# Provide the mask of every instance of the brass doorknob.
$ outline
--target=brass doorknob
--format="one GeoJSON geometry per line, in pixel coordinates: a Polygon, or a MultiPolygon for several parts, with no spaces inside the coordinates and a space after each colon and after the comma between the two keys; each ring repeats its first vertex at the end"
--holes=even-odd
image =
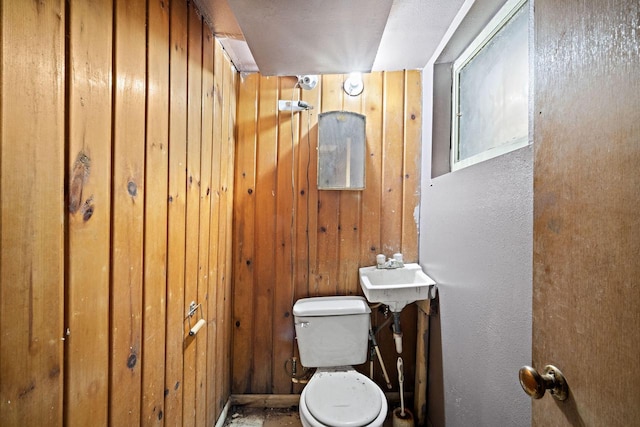
{"type": "Polygon", "coordinates": [[[559,369],[551,365],[547,365],[544,369],[543,373],[539,374],[535,369],[529,366],[522,367],[519,371],[519,377],[520,383],[523,389],[527,394],[536,399],[542,398],[547,389],[556,400],[562,401],[566,400],[568,396],[568,387],[565,378],[559,369]]]}

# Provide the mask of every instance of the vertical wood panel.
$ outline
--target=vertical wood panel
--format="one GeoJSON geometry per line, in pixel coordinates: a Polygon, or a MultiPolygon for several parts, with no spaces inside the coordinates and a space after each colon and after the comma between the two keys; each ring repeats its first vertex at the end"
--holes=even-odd
{"type": "Polygon", "coordinates": [[[258,74],[247,75],[239,93],[239,101],[244,107],[238,111],[238,143],[236,149],[238,161],[236,165],[234,202],[236,206],[236,220],[244,226],[235,228],[234,233],[235,248],[234,253],[234,295],[233,306],[234,330],[233,351],[235,355],[233,367],[233,385],[236,390],[246,390],[250,381],[252,348],[253,305],[246,302],[253,301],[255,228],[256,204],[255,206],[256,174],[255,166],[257,133],[257,102],[259,78],[258,74]]]}
{"type": "Polygon", "coordinates": [[[231,112],[231,95],[236,93],[231,89],[234,71],[227,62],[223,60],[221,69],[222,77],[221,81],[223,88],[222,92],[221,129],[220,176],[219,189],[220,193],[218,237],[218,287],[219,343],[217,348],[219,368],[218,379],[220,383],[220,407],[224,406],[225,400],[224,396],[228,396],[229,384],[230,333],[229,329],[230,315],[229,304],[225,301],[231,301],[230,288],[230,270],[232,266],[230,249],[229,245],[232,234],[229,224],[230,219],[228,213],[229,209],[232,204],[232,196],[229,192],[233,179],[233,156],[230,150],[230,144],[233,140],[233,129],[231,124],[236,111],[231,112]]]}
{"type": "Polygon", "coordinates": [[[366,154],[365,189],[362,194],[361,239],[360,262],[364,265],[375,265],[375,255],[382,252],[380,219],[382,199],[382,194],[380,187],[382,176],[382,167],[383,159],[382,146],[379,142],[381,133],[383,129],[383,85],[382,72],[364,75],[364,82],[366,90],[363,94],[365,105],[367,145],[366,154]]]}
{"type": "Polygon", "coordinates": [[[2,249],[0,260],[0,420],[10,425],[62,425],[63,332],[64,220],[64,84],[65,74],[64,36],[65,20],[64,1],[54,1],[45,3],[4,1],[0,3],[2,64],[1,87],[2,98],[0,130],[0,195],[2,202],[0,221],[0,240],[2,249]]]}
{"type": "MultiPolygon", "coordinates": [[[[362,191],[340,191],[339,237],[339,255],[340,261],[338,265],[339,272],[338,279],[338,294],[345,295],[356,295],[361,293],[357,273],[359,265],[359,259],[358,255],[360,248],[361,233],[360,228],[361,206],[362,191]]],[[[364,115],[363,104],[364,96],[350,96],[345,94],[343,97],[343,105],[342,110],[353,112],[364,115]]],[[[347,77],[343,75],[343,80],[347,77]]]]}
{"type": "Polygon", "coordinates": [[[222,103],[223,91],[222,76],[223,56],[221,44],[217,40],[214,46],[214,83],[212,149],[211,208],[209,254],[209,298],[208,302],[211,319],[208,324],[209,328],[209,341],[208,364],[209,372],[207,378],[209,382],[209,392],[211,396],[209,400],[208,417],[209,422],[216,418],[224,406],[221,375],[223,367],[220,360],[223,335],[221,326],[221,310],[223,306],[221,298],[224,294],[219,288],[219,241],[218,236],[219,232],[220,178],[220,170],[222,123],[222,103]]]}
{"type": "Polygon", "coordinates": [[[229,395],[231,384],[231,366],[232,348],[230,344],[232,339],[231,319],[232,313],[231,307],[232,295],[232,279],[233,265],[232,260],[233,246],[232,238],[234,173],[236,137],[235,139],[236,125],[237,89],[238,73],[229,59],[225,55],[224,70],[224,82],[226,90],[225,105],[223,112],[223,118],[225,110],[228,114],[227,119],[223,124],[228,130],[225,146],[227,150],[225,168],[221,168],[225,173],[226,183],[225,187],[226,197],[226,207],[225,211],[226,219],[224,226],[224,247],[225,273],[223,306],[224,356],[221,362],[223,371],[223,397],[225,402],[229,395]]]}
{"type": "Polygon", "coordinates": [[[314,180],[317,175],[317,136],[318,108],[320,104],[321,80],[313,90],[301,90],[301,100],[313,106],[313,110],[301,115],[300,122],[298,152],[298,171],[296,187],[297,191],[297,203],[296,208],[297,214],[295,268],[295,277],[296,299],[310,295],[310,279],[314,274],[317,266],[311,261],[316,259],[315,231],[317,227],[317,207],[318,193],[316,184],[314,180]]]}
{"type": "Polygon", "coordinates": [[[131,2],[119,0],[115,8],[116,23],[115,27],[114,86],[112,192],[112,227],[111,330],[110,390],[109,408],[110,412],[109,423],[114,426],[140,424],[141,366],[138,362],[141,356],[142,314],[142,249],[143,245],[145,136],[146,52],[146,5],[142,2],[131,2]]]}
{"type": "Polygon", "coordinates": [[[169,123],[170,128],[169,141],[169,181],[168,230],[167,299],[165,389],[165,425],[182,425],[183,353],[184,325],[185,247],[186,188],[186,158],[187,100],[186,96],[187,80],[187,4],[180,0],[172,0],[170,8],[170,100],[169,123]]]}
{"type": "MultiPolygon", "coordinates": [[[[213,54],[214,37],[210,29],[205,24],[203,28],[202,49],[202,91],[201,166],[199,240],[198,282],[197,286],[198,302],[201,306],[200,314],[207,322],[212,314],[208,309],[207,299],[209,298],[209,257],[210,235],[211,201],[212,152],[213,148],[213,99],[214,95],[213,84],[214,63],[213,54]]],[[[205,327],[198,332],[196,354],[196,425],[207,425],[206,417],[208,401],[207,378],[207,365],[208,337],[209,329],[205,327]]]]}
{"type": "MultiPolygon", "coordinates": [[[[203,88],[207,88],[207,113],[203,113],[203,139],[208,139],[210,146],[209,161],[211,169],[207,180],[208,221],[209,225],[207,239],[207,259],[202,261],[207,278],[206,283],[206,298],[201,303],[205,306],[204,310],[207,322],[206,339],[206,372],[205,376],[206,394],[205,413],[207,425],[215,424],[217,418],[215,364],[217,323],[216,302],[217,295],[216,288],[216,276],[214,272],[216,268],[217,248],[217,184],[219,177],[219,165],[217,161],[219,157],[219,149],[214,138],[216,126],[217,98],[216,75],[216,51],[218,47],[218,41],[213,37],[205,43],[203,50],[203,65],[209,70],[210,75],[203,79],[203,88]]],[[[210,34],[211,30],[207,29],[206,34],[210,34]]]]}
{"type": "Polygon", "coordinates": [[[65,409],[65,421],[72,426],[79,426],[94,422],[103,425],[107,425],[108,409],[109,336],[110,223],[111,207],[111,121],[112,99],[112,23],[113,5],[108,1],[92,7],[86,1],[69,5],[68,79],[67,106],[68,128],[68,184],[67,291],[66,321],[70,333],[66,340],[66,374],[65,399],[77,405],[75,410],[68,404],[65,409]],[[87,26],[93,31],[83,31],[87,26]]]}
{"type": "Polygon", "coordinates": [[[147,36],[148,44],[146,129],[145,214],[144,281],[144,298],[142,378],[142,403],[141,424],[147,426],[161,426],[164,422],[164,381],[166,317],[167,246],[167,203],[168,157],[169,69],[169,7],[161,1],[148,1],[148,19],[147,36]]]}
{"type": "Polygon", "coordinates": [[[418,239],[420,188],[421,146],[421,130],[422,126],[421,103],[421,76],[419,72],[415,71],[405,71],[404,106],[404,140],[403,173],[402,177],[404,181],[403,186],[402,235],[401,250],[404,256],[405,262],[418,262],[418,239]]]}
{"type": "MultiPolygon", "coordinates": [[[[291,311],[294,295],[294,271],[295,239],[297,223],[294,208],[297,184],[296,180],[298,161],[298,142],[301,113],[279,112],[278,117],[277,152],[276,199],[275,260],[274,258],[275,274],[272,317],[273,323],[271,369],[271,393],[289,393],[291,389],[291,381],[284,371],[282,361],[292,356],[294,333],[291,311]]],[[[278,82],[278,99],[299,100],[299,89],[293,89],[296,78],[280,78],[278,82]]],[[[277,106],[277,99],[272,105],[277,106]]]]}
{"type": "MultiPolygon", "coordinates": [[[[198,303],[197,298],[198,264],[200,205],[201,142],[202,46],[202,20],[191,2],[188,9],[187,94],[187,173],[186,218],[185,288],[184,311],[185,315],[189,312],[190,302],[198,303]]],[[[185,342],[184,349],[183,425],[194,425],[195,420],[196,346],[196,336],[189,336],[189,322],[185,322],[184,329],[185,342]]]]}
{"type": "MultiPolygon", "coordinates": [[[[318,252],[314,294],[319,295],[336,295],[338,290],[339,254],[338,230],[340,207],[340,192],[331,190],[318,191],[317,220],[317,248],[318,252]]],[[[342,110],[342,75],[327,75],[322,78],[321,112],[342,110]]],[[[313,181],[317,185],[317,176],[313,181]]]]}
{"type": "MultiPolygon", "coordinates": [[[[218,332],[220,336],[219,350],[220,354],[218,363],[220,364],[220,370],[218,379],[221,381],[221,395],[227,388],[225,375],[226,375],[224,362],[227,357],[228,347],[226,347],[228,333],[227,329],[228,325],[226,317],[225,305],[221,302],[229,297],[227,288],[230,278],[228,273],[227,264],[231,264],[231,260],[227,260],[227,252],[226,235],[231,232],[227,228],[227,212],[229,200],[229,180],[230,158],[228,148],[230,134],[228,124],[230,119],[229,102],[228,98],[223,95],[222,104],[221,141],[220,162],[220,189],[218,249],[219,253],[218,275],[219,291],[218,299],[220,303],[219,314],[220,328],[218,332]]],[[[226,96],[229,81],[229,70],[223,62],[222,75],[223,92],[226,96]]]]}
{"type": "MultiPolygon", "coordinates": [[[[302,100],[315,107],[300,117],[299,141],[297,149],[298,153],[298,172],[296,184],[296,220],[294,269],[295,287],[294,301],[311,295],[311,278],[315,276],[316,266],[316,242],[318,190],[315,181],[317,166],[317,132],[318,114],[317,110],[320,103],[321,86],[323,82],[319,81],[317,86],[311,90],[301,90],[300,96],[302,100]]],[[[289,356],[283,354],[274,361],[282,365],[278,368],[284,373],[282,366],[289,356]]],[[[293,384],[293,393],[300,393],[304,385],[300,384],[293,384]]],[[[298,357],[298,347],[294,344],[292,354],[298,357]]],[[[291,322],[293,322],[293,314],[291,313],[291,322]]],[[[291,382],[288,377],[287,382],[291,382]]]]}
{"type": "MultiPolygon", "coordinates": [[[[273,317],[273,300],[276,283],[276,223],[278,126],[277,121],[278,77],[261,77],[259,82],[260,94],[258,112],[258,122],[256,200],[256,205],[259,209],[260,215],[256,216],[256,252],[262,255],[255,259],[254,303],[253,308],[252,327],[253,345],[251,379],[247,392],[267,393],[271,392],[271,369],[261,369],[260,366],[271,366],[273,354],[272,341],[272,328],[261,328],[265,324],[271,325],[273,317]]],[[[242,301],[236,301],[240,304],[247,304],[242,301]]]]}
{"type": "Polygon", "coordinates": [[[383,103],[383,122],[384,130],[382,146],[383,163],[382,170],[381,196],[383,201],[380,221],[382,245],[381,252],[387,255],[400,251],[402,234],[402,183],[404,144],[398,142],[404,140],[403,126],[404,122],[404,72],[385,72],[383,79],[384,88],[383,103]]]}

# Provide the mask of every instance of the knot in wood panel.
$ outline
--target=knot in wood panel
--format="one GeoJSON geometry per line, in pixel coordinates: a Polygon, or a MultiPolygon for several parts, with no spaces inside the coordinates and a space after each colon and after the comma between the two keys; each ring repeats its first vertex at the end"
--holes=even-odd
{"type": "Polygon", "coordinates": [[[127,190],[130,196],[135,197],[137,196],[137,185],[134,181],[130,180],[127,184],[127,190]]]}
{"type": "Polygon", "coordinates": [[[82,196],[83,188],[90,174],[91,162],[90,158],[82,151],[80,151],[77,156],[72,168],[69,186],[69,201],[68,208],[70,213],[73,214],[77,212],[82,203],[82,196]]]}

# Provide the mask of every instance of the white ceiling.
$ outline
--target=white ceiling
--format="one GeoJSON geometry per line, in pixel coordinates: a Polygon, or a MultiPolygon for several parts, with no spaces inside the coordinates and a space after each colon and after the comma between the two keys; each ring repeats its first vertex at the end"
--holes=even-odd
{"type": "Polygon", "coordinates": [[[236,67],[241,72],[260,72],[265,75],[291,75],[345,73],[353,71],[392,71],[406,69],[422,69],[427,63],[465,0],[195,0],[236,67]]]}

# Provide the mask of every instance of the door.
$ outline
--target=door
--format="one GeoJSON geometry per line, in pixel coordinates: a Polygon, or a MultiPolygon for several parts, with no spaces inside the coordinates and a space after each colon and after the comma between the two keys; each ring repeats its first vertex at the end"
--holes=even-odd
{"type": "Polygon", "coordinates": [[[546,364],[554,364],[565,375],[569,388],[568,400],[560,402],[547,395],[533,402],[532,425],[537,426],[585,425],[590,426],[640,426],[640,30],[640,5],[637,0],[601,1],[576,1],[538,0],[535,4],[534,140],[534,246],[533,297],[533,364],[540,372],[546,364]]]}

